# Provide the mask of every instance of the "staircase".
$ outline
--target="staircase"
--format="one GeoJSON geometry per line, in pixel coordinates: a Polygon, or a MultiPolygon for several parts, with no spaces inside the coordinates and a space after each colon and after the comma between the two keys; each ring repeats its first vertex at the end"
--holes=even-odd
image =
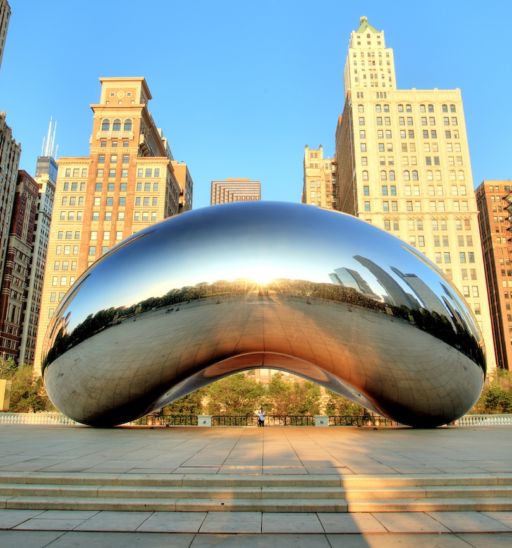
{"type": "Polygon", "coordinates": [[[512,511],[512,474],[486,475],[383,475],[379,476],[285,475],[170,474],[164,475],[69,473],[31,473],[1,472],[0,477],[0,509],[34,509],[141,511],[250,511],[273,512],[413,512],[436,511],[512,511]]]}

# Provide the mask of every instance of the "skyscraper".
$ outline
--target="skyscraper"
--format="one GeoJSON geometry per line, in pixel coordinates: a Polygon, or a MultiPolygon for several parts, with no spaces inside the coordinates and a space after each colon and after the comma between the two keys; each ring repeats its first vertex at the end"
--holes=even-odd
{"type": "Polygon", "coordinates": [[[385,44],[384,33],[371,25],[363,16],[358,29],[351,33],[344,75],[345,105],[336,129],[337,193],[338,209],[360,217],[400,237],[427,255],[461,291],[470,305],[482,330],[486,346],[489,368],[496,367],[481,248],[476,205],[461,94],[460,90],[407,90],[397,89],[393,53],[385,44]]]}
{"type": "Polygon", "coordinates": [[[178,213],[180,190],[172,165],[173,157],[166,139],[153,120],[147,105],[152,96],[143,77],[125,78],[101,78],[101,94],[99,103],[92,105],[93,121],[89,156],[60,158],[53,215],[50,232],[36,348],[35,369],[39,369],[44,337],[49,321],[63,296],[80,274],[98,258],[123,239],[151,224],[178,213]]]}
{"type": "Polygon", "coordinates": [[[479,213],[479,223],[482,243],[488,295],[493,325],[496,358],[498,367],[510,370],[512,366],[512,247],[510,235],[512,215],[512,180],[487,180],[482,182],[476,191],[476,196],[479,213]]]}
{"type": "Polygon", "coordinates": [[[11,129],[6,122],[6,114],[0,111],[0,280],[2,279],[5,263],[5,258],[7,250],[7,245],[10,231],[11,219],[17,183],[19,161],[21,152],[21,146],[13,139],[11,129]]]}
{"type": "Polygon", "coordinates": [[[336,209],[335,174],[335,163],[333,158],[324,158],[323,146],[321,144],[318,149],[310,149],[306,144],[304,154],[302,203],[315,205],[326,208],[332,209],[336,209]]]}
{"type": "Polygon", "coordinates": [[[8,25],[11,13],[9,4],[7,0],[0,0],[0,67],[2,62],[3,54],[6,41],[8,25]]]}
{"type": "Polygon", "coordinates": [[[253,201],[261,199],[261,186],[260,182],[244,178],[229,178],[225,180],[212,181],[211,186],[211,205],[243,201],[253,201]]]}
{"type": "Polygon", "coordinates": [[[0,356],[17,360],[21,340],[23,316],[26,302],[26,286],[31,264],[33,244],[33,236],[37,211],[38,191],[37,184],[27,172],[20,170],[18,176],[7,251],[1,287],[0,304],[0,356]]]}
{"type": "Polygon", "coordinates": [[[35,180],[38,186],[37,216],[33,236],[33,245],[24,314],[18,360],[20,364],[33,364],[34,358],[38,324],[40,312],[44,273],[46,264],[48,244],[58,169],[55,159],[57,147],[55,141],[56,123],[50,121],[47,135],[43,143],[41,155],[37,159],[35,180]]]}
{"type": "Polygon", "coordinates": [[[179,162],[173,160],[172,165],[176,179],[180,188],[179,205],[179,213],[193,209],[192,208],[193,196],[193,181],[187,166],[185,163],[179,162]]]}

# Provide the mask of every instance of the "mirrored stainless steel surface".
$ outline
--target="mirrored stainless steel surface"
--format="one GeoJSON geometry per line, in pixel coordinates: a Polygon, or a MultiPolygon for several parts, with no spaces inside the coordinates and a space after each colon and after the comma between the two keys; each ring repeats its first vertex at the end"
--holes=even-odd
{"type": "Polygon", "coordinates": [[[114,425],[133,420],[202,386],[237,371],[259,367],[277,368],[299,374],[400,422],[415,426],[436,426],[458,418],[471,408],[480,394],[486,369],[481,335],[470,310],[458,292],[429,260],[404,242],[352,216],[309,206],[289,203],[251,202],[210,207],[181,214],[141,231],[114,248],[82,275],[62,302],[49,327],[45,344],[44,379],[50,398],[63,413],[82,423],[101,426],[114,425]]]}

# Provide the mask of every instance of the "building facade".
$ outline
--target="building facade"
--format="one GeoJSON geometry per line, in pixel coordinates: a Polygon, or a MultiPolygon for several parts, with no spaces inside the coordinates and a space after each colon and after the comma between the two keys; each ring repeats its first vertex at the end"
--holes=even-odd
{"type": "Polygon", "coordinates": [[[18,359],[18,363],[33,365],[34,359],[38,325],[40,313],[44,274],[46,264],[48,244],[58,169],[57,164],[54,157],[56,153],[55,140],[55,126],[50,122],[49,130],[41,156],[37,158],[35,180],[38,186],[38,194],[37,213],[33,241],[33,248],[27,292],[21,340],[18,359]]]}
{"type": "Polygon", "coordinates": [[[211,205],[214,205],[233,202],[261,200],[261,186],[260,182],[244,178],[226,178],[228,179],[212,181],[211,186],[211,205]]]}
{"type": "Polygon", "coordinates": [[[336,196],[335,187],[336,183],[335,170],[335,162],[333,158],[324,158],[323,146],[321,144],[318,149],[310,149],[306,144],[304,153],[303,174],[303,182],[302,203],[314,205],[330,209],[336,209],[336,196]]]}
{"type": "Polygon", "coordinates": [[[393,51],[385,45],[384,33],[375,29],[364,16],[357,30],[351,34],[344,75],[345,105],[336,129],[337,205],[339,210],[358,216],[392,233],[417,248],[431,259],[459,289],[470,305],[483,332],[490,371],[495,367],[492,332],[478,225],[478,218],[461,94],[460,90],[397,90],[393,51]]]}
{"type": "Polygon", "coordinates": [[[85,157],[60,157],[52,220],[50,231],[34,365],[36,373],[40,370],[42,348],[47,326],[61,299],[77,278],[96,260],[126,237],[156,222],[178,213],[180,190],[172,165],[173,158],[167,141],[162,132],[156,125],[148,109],[151,94],[144,78],[101,78],[101,93],[99,103],[91,105],[93,113],[93,124],[90,142],[90,154],[85,157]]]}
{"type": "Polygon", "coordinates": [[[512,180],[486,180],[476,189],[476,196],[479,213],[479,221],[489,302],[493,327],[496,358],[498,367],[510,370],[512,363],[512,246],[510,234],[512,227],[512,180]]]}
{"type": "Polygon", "coordinates": [[[2,111],[0,114],[0,280],[1,280],[4,269],[8,241],[10,232],[11,220],[17,184],[18,168],[21,151],[21,146],[16,142],[12,136],[12,132],[6,121],[6,115],[2,111]]]}
{"type": "Polygon", "coordinates": [[[193,196],[193,181],[188,168],[187,164],[172,160],[172,165],[176,179],[180,188],[179,205],[179,213],[193,209],[192,208],[193,196]]]}
{"type": "Polygon", "coordinates": [[[0,0],[0,67],[2,62],[3,54],[6,41],[8,27],[11,11],[9,4],[7,0],[0,0]]]}
{"type": "Polygon", "coordinates": [[[4,358],[11,358],[17,362],[21,339],[26,299],[27,281],[29,277],[33,246],[33,237],[36,217],[38,197],[38,185],[26,171],[20,170],[18,176],[4,271],[2,281],[0,299],[0,355],[4,358]]]}

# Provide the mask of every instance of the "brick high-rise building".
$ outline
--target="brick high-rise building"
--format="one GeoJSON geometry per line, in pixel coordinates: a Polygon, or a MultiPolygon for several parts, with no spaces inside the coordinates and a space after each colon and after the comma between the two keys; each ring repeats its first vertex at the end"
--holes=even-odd
{"type": "Polygon", "coordinates": [[[123,239],[151,224],[178,213],[180,190],[172,165],[173,158],[167,142],[153,120],[147,105],[151,95],[145,79],[141,77],[127,78],[101,78],[101,94],[99,103],[91,105],[93,113],[93,123],[89,155],[85,157],[68,157],[60,159],[44,281],[35,360],[35,371],[39,371],[44,337],[50,319],[64,294],[86,268],[123,239]]]}
{"type": "Polygon", "coordinates": [[[362,16],[359,28],[351,34],[344,75],[345,105],[336,129],[337,193],[338,209],[360,217],[394,234],[422,251],[436,264],[465,296],[474,313],[483,333],[490,371],[495,367],[495,360],[476,205],[461,93],[459,89],[449,90],[397,89],[396,84],[393,50],[385,45],[384,33],[374,27],[362,16]]]}
{"type": "Polygon", "coordinates": [[[21,152],[21,146],[16,142],[12,136],[12,132],[6,121],[6,114],[0,111],[0,280],[1,280],[4,268],[7,249],[7,245],[10,232],[11,220],[17,183],[19,161],[21,152]]]}
{"type": "Polygon", "coordinates": [[[7,252],[1,287],[0,304],[0,355],[5,358],[11,358],[17,361],[22,332],[22,325],[26,299],[27,284],[32,256],[33,240],[38,198],[38,186],[29,174],[22,170],[18,174],[14,205],[11,221],[7,252]]]}
{"type": "Polygon", "coordinates": [[[512,366],[512,243],[510,235],[511,226],[512,196],[512,180],[487,180],[482,182],[476,191],[476,196],[479,213],[479,223],[481,235],[489,301],[493,326],[496,358],[498,367],[510,370],[512,366]]]}
{"type": "Polygon", "coordinates": [[[193,194],[193,181],[188,168],[187,164],[173,160],[172,163],[173,168],[176,179],[180,188],[179,207],[179,213],[193,209],[192,208],[193,194]]]}
{"type": "Polygon", "coordinates": [[[1,66],[5,44],[6,43],[7,31],[11,12],[9,4],[7,0],[0,0],[0,66],[1,66]]]}
{"type": "Polygon", "coordinates": [[[212,181],[211,186],[211,205],[243,201],[256,201],[261,199],[261,186],[260,182],[244,178],[226,178],[228,179],[212,181]]]}
{"type": "Polygon", "coordinates": [[[18,359],[18,363],[33,365],[34,359],[38,324],[39,320],[44,274],[46,263],[48,244],[55,192],[55,188],[58,169],[54,156],[56,155],[55,136],[56,125],[50,121],[48,133],[43,147],[42,154],[37,160],[35,180],[38,186],[38,197],[36,223],[33,236],[33,247],[27,291],[22,334],[18,359]]]}
{"type": "Polygon", "coordinates": [[[311,204],[330,209],[336,209],[335,174],[335,163],[333,158],[324,158],[323,147],[321,144],[318,149],[311,149],[306,145],[304,153],[303,174],[303,182],[302,203],[311,204]]]}

